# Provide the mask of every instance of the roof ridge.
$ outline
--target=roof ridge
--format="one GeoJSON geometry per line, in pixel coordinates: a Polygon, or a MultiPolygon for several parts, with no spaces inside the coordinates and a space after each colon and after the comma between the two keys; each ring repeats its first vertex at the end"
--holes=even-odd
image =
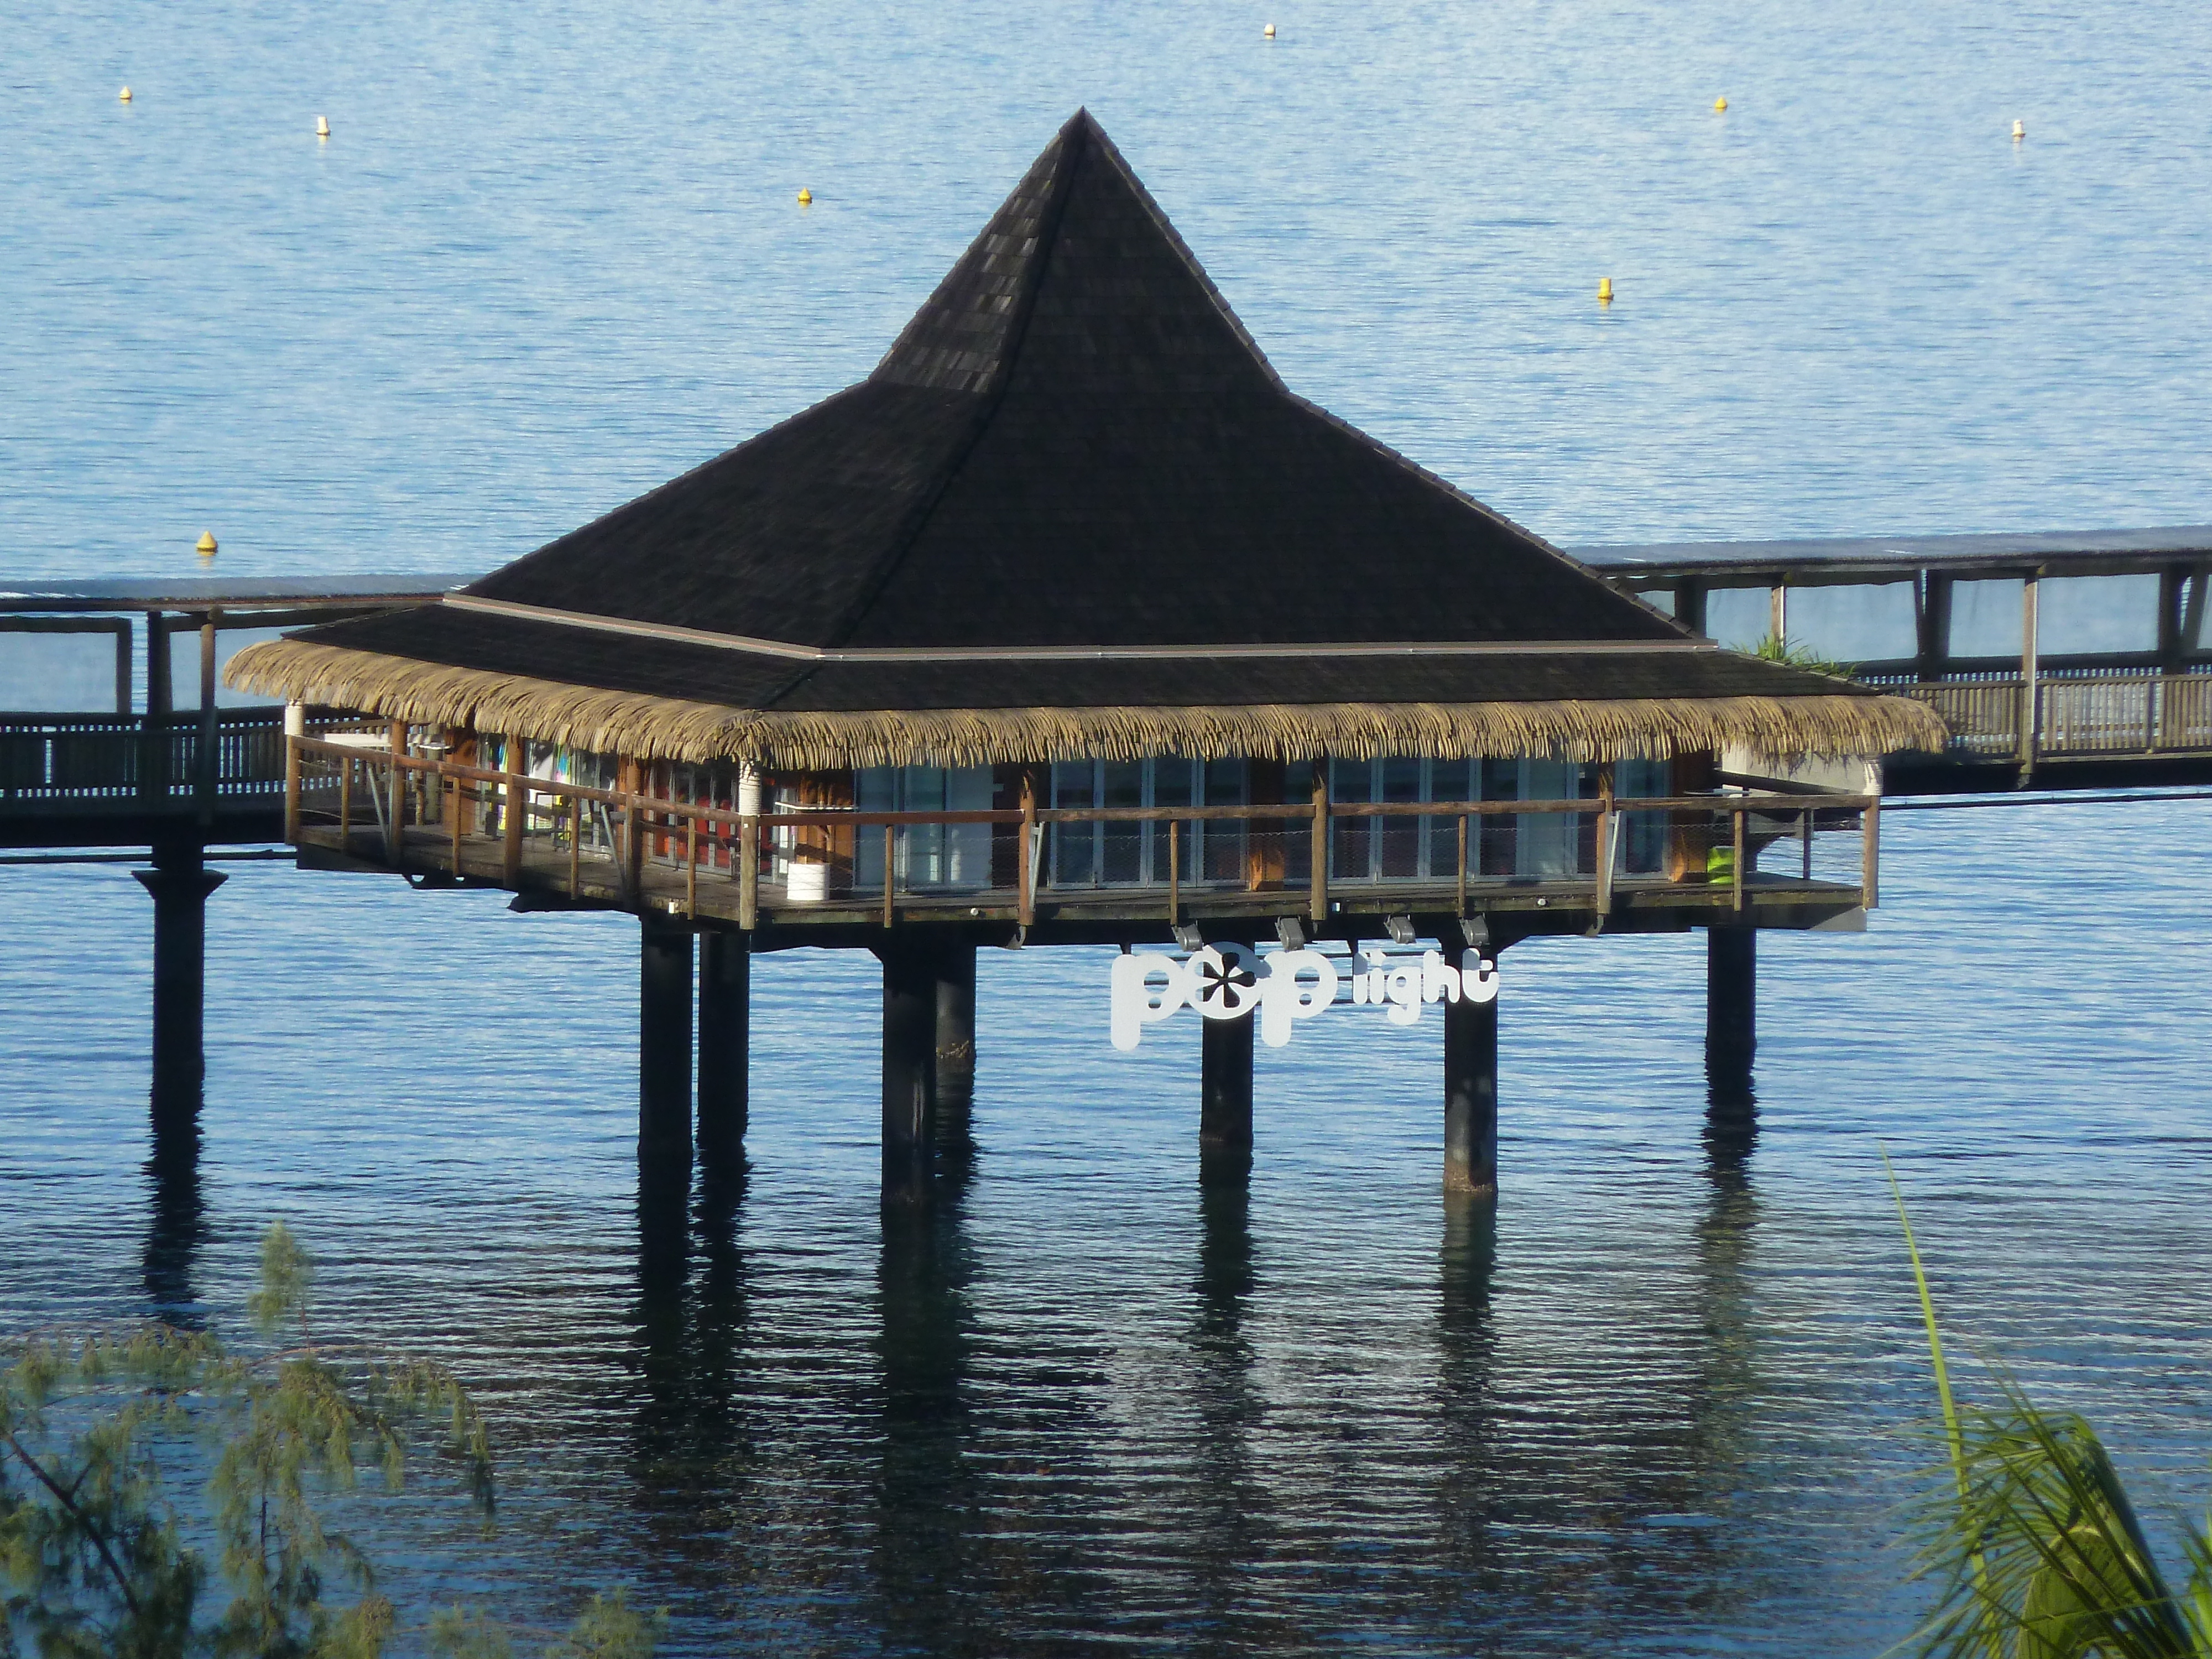
{"type": "MultiPolygon", "coordinates": [[[[825,646],[834,648],[847,643],[909,554],[945,495],[974,452],[1002,403],[1057,241],[1062,219],[1083,152],[1089,141],[1105,141],[1103,131],[1081,106],[1056,135],[1060,150],[1038,222],[1035,252],[1024,266],[996,362],[988,380],[977,391],[978,403],[963,433],[924,495],[917,501],[854,599],[824,635],[825,646]]],[[[884,361],[888,363],[898,347],[896,343],[884,361]]]]}

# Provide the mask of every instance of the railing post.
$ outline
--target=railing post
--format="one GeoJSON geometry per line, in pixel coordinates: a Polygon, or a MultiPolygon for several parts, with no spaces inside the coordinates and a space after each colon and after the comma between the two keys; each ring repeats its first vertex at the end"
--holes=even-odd
{"type": "Polygon", "coordinates": [[[284,716],[285,771],[285,805],[284,835],[287,843],[296,844],[299,841],[301,816],[301,757],[299,744],[305,733],[305,707],[298,702],[287,702],[284,716]]]}
{"type": "Polygon", "coordinates": [[[219,738],[215,696],[216,612],[211,611],[205,614],[199,633],[200,660],[199,753],[197,758],[195,785],[198,817],[204,829],[212,827],[216,805],[219,738]]]}
{"type": "Polygon", "coordinates": [[[1171,929],[1179,925],[1179,823],[1171,817],[1168,823],[1169,836],[1169,901],[1168,919],[1171,929]]]}
{"type": "Polygon", "coordinates": [[[741,929],[750,934],[758,927],[758,849],[759,825],[757,814],[745,816],[739,828],[739,893],[738,921],[741,929]]]}
{"type": "Polygon", "coordinates": [[[1615,773],[1613,763],[1601,763],[1599,773],[1600,805],[1595,829],[1595,908],[1597,926],[1601,928],[1612,906],[1614,857],[1613,837],[1618,833],[1614,797],[1615,773]]]}
{"type": "Polygon", "coordinates": [[[342,854],[350,854],[350,820],[351,798],[355,762],[353,755],[349,751],[342,755],[340,762],[341,772],[339,811],[339,848],[342,854]]]}
{"type": "Polygon", "coordinates": [[[1033,773],[1024,769],[1021,781],[1020,800],[1021,819],[1020,837],[1017,850],[1018,921],[1024,929],[1034,924],[1034,895],[1036,884],[1035,837],[1036,808],[1033,773]]]}
{"type": "Polygon", "coordinates": [[[2022,783],[2033,770],[2036,757],[2039,724],[2039,573],[2031,571],[2023,579],[2023,631],[2018,757],[2022,770],[2022,783]]]}
{"type": "Polygon", "coordinates": [[[1863,815],[1862,887],[1864,908],[1871,909],[1878,906],[1879,797],[1869,797],[1863,815]]]}
{"type": "Polygon", "coordinates": [[[1310,887],[1310,920],[1317,924],[1325,921],[1328,915],[1328,788],[1326,761],[1317,761],[1315,764],[1310,887]]]}
{"type": "Polygon", "coordinates": [[[1457,905],[1457,916],[1463,920],[1468,916],[1468,891],[1469,836],[1469,819],[1468,815],[1461,814],[1458,818],[1457,905]]]}
{"type": "Polygon", "coordinates": [[[502,884],[510,888],[519,884],[527,798],[522,781],[526,754],[524,738],[512,732],[504,738],[502,760],[505,775],[502,860],[502,884]]]}
{"type": "MultiPolygon", "coordinates": [[[[686,876],[685,882],[685,911],[687,917],[696,918],[696,886],[698,821],[695,811],[687,815],[686,876]]],[[[696,808],[696,800],[690,804],[696,808]]]]}
{"type": "Polygon", "coordinates": [[[580,843],[584,821],[586,802],[581,794],[572,792],[569,796],[569,842],[568,868],[568,896],[573,900],[578,896],[580,879],[580,843]]]}
{"type": "Polygon", "coordinates": [[[1732,908],[1740,913],[1744,908],[1744,870],[1746,847],[1746,813],[1741,807],[1735,807],[1730,810],[1732,842],[1732,908]]]}
{"type": "Polygon", "coordinates": [[[386,829],[387,861],[396,866],[401,862],[401,853],[404,843],[402,811],[404,805],[404,769],[400,763],[406,752],[408,727],[404,720],[393,720],[389,725],[390,775],[386,792],[387,815],[386,829]]]}

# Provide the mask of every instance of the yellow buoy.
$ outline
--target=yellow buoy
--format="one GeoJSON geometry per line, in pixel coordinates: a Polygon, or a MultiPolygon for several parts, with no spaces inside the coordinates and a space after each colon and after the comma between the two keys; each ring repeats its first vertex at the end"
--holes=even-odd
{"type": "Polygon", "coordinates": [[[127,103],[131,101],[132,96],[131,89],[126,84],[119,91],[118,100],[127,103]]]}
{"type": "Polygon", "coordinates": [[[1271,22],[1265,26],[1263,31],[1263,37],[1268,39],[1275,39],[1277,33],[1276,26],[1271,22]]]}
{"type": "Polygon", "coordinates": [[[1601,277],[1599,282],[1597,296],[1600,303],[1610,305],[1613,298],[1613,287],[1609,277],[1601,277]]]}
{"type": "Polygon", "coordinates": [[[2016,118],[2013,124],[2011,136],[2015,142],[2024,139],[2025,134],[2024,121],[2016,118]]]}
{"type": "Polygon", "coordinates": [[[331,136],[331,130],[326,118],[319,114],[316,123],[316,137],[325,139],[331,136]]]}
{"type": "Polygon", "coordinates": [[[1728,107],[1728,101],[1724,95],[1716,97],[1713,107],[1716,112],[1725,112],[1728,107]]]}
{"type": "Polygon", "coordinates": [[[213,557],[218,550],[218,544],[211,532],[204,532],[196,544],[196,550],[202,557],[213,557]]]}
{"type": "Polygon", "coordinates": [[[797,196],[797,202],[803,206],[810,205],[813,199],[810,188],[802,187],[797,196]]]}

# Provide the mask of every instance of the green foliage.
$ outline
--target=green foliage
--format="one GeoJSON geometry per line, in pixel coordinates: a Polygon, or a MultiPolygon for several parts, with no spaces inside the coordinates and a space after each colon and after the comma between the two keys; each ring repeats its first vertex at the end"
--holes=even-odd
{"type": "MultiPolygon", "coordinates": [[[[231,1353],[214,1336],[155,1325],[78,1337],[39,1335],[10,1344],[0,1380],[0,1659],[32,1651],[45,1659],[377,1659],[398,1631],[394,1604],[377,1593],[371,1563],[325,1519],[321,1500],[373,1474],[387,1492],[404,1485],[412,1453],[434,1437],[471,1503],[489,1521],[495,1494],[488,1430],[468,1392],[446,1367],[422,1358],[386,1359],[306,1343],[313,1262],[281,1223],[265,1235],[252,1314],[263,1333],[295,1328],[302,1346],[250,1355],[231,1353]],[[214,1465],[201,1523],[217,1544],[216,1573],[231,1595],[219,1611],[202,1605],[212,1575],[165,1490],[161,1455],[197,1443],[211,1448],[214,1465]]],[[[663,1616],[639,1613],[620,1595],[594,1599],[555,1652],[622,1659],[650,1654],[663,1616]]],[[[462,1659],[500,1659],[512,1651],[506,1632],[478,1613],[472,1622],[456,1611],[433,1621],[431,1650],[462,1659]]]]}
{"type": "Polygon", "coordinates": [[[1770,634],[1755,647],[1751,653],[1761,659],[1847,680],[1853,678],[1856,665],[1824,658],[1807,646],[1791,644],[1783,637],[1770,634]]]}
{"type": "Polygon", "coordinates": [[[2212,1528],[2198,1528],[2183,1540],[2188,1577],[2178,1594],[2154,1559],[2119,1477],[2094,1428],[2076,1414],[2043,1411],[2000,1368],[1987,1367],[1996,1401],[1985,1406],[1954,1400],[1923,1267],[1898,1190],[1899,1210],[1922,1306],[1943,1415],[1948,1477],[1923,1508],[1916,1573],[1938,1585],[1937,1610],[1915,1638],[1920,1654],[1939,1659],[2212,1659],[2212,1528]]]}
{"type": "Polygon", "coordinates": [[[665,1612],[644,1613],[629,1607],[624,1591],[617,1589],[611,1598],[596,1593],[562,1640],[549,1651],[550,1659],[649,1659],[666,1621],[665,1612]]]}

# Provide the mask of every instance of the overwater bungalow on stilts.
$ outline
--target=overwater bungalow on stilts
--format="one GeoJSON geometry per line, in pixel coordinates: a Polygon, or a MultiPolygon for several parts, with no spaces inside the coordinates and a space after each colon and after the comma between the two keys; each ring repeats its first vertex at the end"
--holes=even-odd
{"type": "Polygon", "coordinates": [[[800,945],[868,948],[882,958],[885,1190],[923,1192],[937,1105],[971,1085],[975,949],[1080,944],[1146,947],[1139,1022],[1171,1011],[1184,967],[1204,1029],[1200,1140],[1218,1158],[1249,1157],[1257,945],[1327,957],[1292,1000],[1310,1014],[1322,981],[1380,1000],[1421,978],[1400,956],[1431,941],[1422,996],[1442,1003],[1446,1186],[1494,1189],[1496,1000],[1478,993],[1498,953],[1528,935],[1709,930],[1717,1040],[1748,1058],[1754,931],[1856,927],[1875,901],[1877,803],[1866,761],[1946,740],[1925,707],[1718,647],[1285,387],[1103,131],[1080,112],[1057,135],[866,380],[436,603],[315,628],[240,653],[231,681],[292,705],[288,833],[307,866],[403,871],[418,884],[507,887],[520,908],[623,908],[642,924],[641,1145],[690,1144],[696,978],[697,1138],[706,1155],[728,1156],[744,1134],[750,957],[800,945]],[[361,716],[356,729],[306,736],[308,708],[361,716]]]}

